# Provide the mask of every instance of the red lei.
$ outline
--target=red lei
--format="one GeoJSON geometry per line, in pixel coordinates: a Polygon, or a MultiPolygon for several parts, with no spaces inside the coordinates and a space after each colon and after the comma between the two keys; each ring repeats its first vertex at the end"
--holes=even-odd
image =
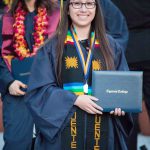
{"type": "Polygon", "coordinates": [[[27,12],[22,9],[22,6],[20,2],[19,6],[16,11],[15,18],[15,22],[13,26],[14,28],[14,41],[15,39],[14,45],[15,51],[19,59],[24,59],[22,58],[29,57],[35,55],[39,47],[44,43],[45,37],[47,35],[47,31],[48,21],[46,8],[38,8],[38,12],[36,16],[34,18],[35,23],[34,24],[34,31],[33,36],[35,44],[33,46],[33,51],[31,54],[30,51],[27,47],[27,45],[26,41],[24,37],[25,37],[25,27],[24,23],[27,12]]]}

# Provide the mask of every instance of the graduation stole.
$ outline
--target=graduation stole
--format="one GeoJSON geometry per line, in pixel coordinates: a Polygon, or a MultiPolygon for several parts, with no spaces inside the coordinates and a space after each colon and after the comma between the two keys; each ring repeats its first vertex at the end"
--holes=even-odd
{"type": "MultiPolygon", "coordinates": [[[[100,46],[99,41],[95,39],[95,33],[93,32],[92,31],[91,36],[90,49],[88,53],[87,60],[85,61],[82,50],[78,41],[78,38],[76,33],[74,29],[72,27],[71,32],[69,29],[65,40],[65,45],[71,45],[71,46],[76,48],[82,67],[84,74],[84,80],[82,85],[78,85],[78,86],[82,86],[82,91],[79,92],[73,89],[69,89],[66,85],[66,88],[64,85],[64,89],[68,90],[75,93],[77,95],[81,95],[86,94],[91,95],[91,90],[89,86],[88,85],[88,81],[90,69],[90,68],[92,64],[92,70],[100,70],[102,69],[101,62],[95,61],[97,60],[92,60],[92,55],[93,57],[92,50],[95,48],[99,48],[100,46]]],[[[77,115],[78,115],[76,111],[70,121],[71,130],[70,131],[71,137],[70,149],[78,149],[77,136],[77,115]]],[[[99,115],[95,115],[94,124],[94,129],[91,130],[94,130],[94,144],[93,149],[95,150],[99,150],[100,148],[100,134],[101,116],[99,115]]],[[[70,83],[73,85],[72,87],[77,85],[70,83]]]]}

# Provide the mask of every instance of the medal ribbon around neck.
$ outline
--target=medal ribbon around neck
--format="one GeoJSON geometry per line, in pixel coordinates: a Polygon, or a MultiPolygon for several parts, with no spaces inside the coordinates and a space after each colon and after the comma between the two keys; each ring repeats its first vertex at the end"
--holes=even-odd
{"type": "Polygon", "coordinates": [[[87,82],[89,74],[90,68],[92,61],[92,49],[94,48],[95,42],[95,32],[93,32],[91,33],[91,37],[90,41],[91,39],[90,47],[87,58],[87,60],[85,61],[83,53],[80,45],[79,42],[77,35],[75,31],[75,28],[74,30],[72,26],[71,31],[71,33],[74,43],[80,59],[84,73],[84,77],[86,82],[87,82]]]}

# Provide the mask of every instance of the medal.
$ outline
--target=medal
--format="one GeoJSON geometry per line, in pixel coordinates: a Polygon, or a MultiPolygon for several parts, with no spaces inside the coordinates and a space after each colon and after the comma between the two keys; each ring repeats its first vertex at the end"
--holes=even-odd
{"type": "Polygon", "coordinates": [[[88,86],[87,81],[83,86],[84,93],[87,94],[88,94],[88,86]]]}

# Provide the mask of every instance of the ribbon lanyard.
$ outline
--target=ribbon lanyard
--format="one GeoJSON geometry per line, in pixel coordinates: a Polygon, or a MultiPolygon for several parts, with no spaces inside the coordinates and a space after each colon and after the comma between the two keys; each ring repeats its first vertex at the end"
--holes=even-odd
{"type": "Polygon", "coordinates": [[[74,30],[75,29],[71,28],[71,32],[73,40],[75,44],[76,49],[78,53],[82,66],[83,69],[85,82],[83,87],[85,95],[86,94],[88,94],[88,80],[90,69],[90,67],[92,63],[92,50],[95,44],[95,32],[93,32],[91,33],[91,37],[90,48],[88,54],[86,62],[84,58],[83,52],[79,43],[79,41],[77,35],[74,30]]]}

